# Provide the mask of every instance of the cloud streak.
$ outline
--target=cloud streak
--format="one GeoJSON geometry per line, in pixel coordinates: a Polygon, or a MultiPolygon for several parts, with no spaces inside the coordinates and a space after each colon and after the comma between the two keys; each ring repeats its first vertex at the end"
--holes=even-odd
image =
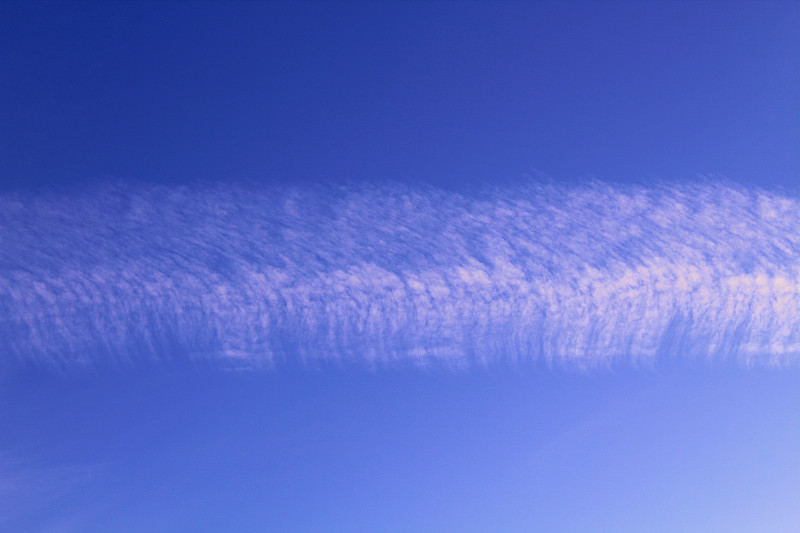
{"type": "Polygon", "coordinates": [[[0,352],[4,359],[70,367],[143,361],[185,360],[239,368],[273,365],[282,361],[359,361],[374,364],[440,364],[455,366],[502,361],[546,361],[588,367],[620,360],[653,361],[660,357],[729,358],[748,364],[795,364],[800,358],[800,202],[793,196],[716,182],[648,187],[595,183],[571,187],[534,184],[465,193],[402,185],[300,188],[257,185],[218,185],[192,189],[149,185],[106,185],[74,193],[6,194],[0,198],[0,352]]]}

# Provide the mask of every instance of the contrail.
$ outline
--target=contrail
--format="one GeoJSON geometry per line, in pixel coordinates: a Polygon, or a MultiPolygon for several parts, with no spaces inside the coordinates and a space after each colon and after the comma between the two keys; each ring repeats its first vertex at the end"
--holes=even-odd
{"type": "Polygon", "coordinates": [[[249,184],[184,187],[108,184],[77,192],[6,194],[0,197],[0,358],[69,367],[171,360],[201,361],[237,368],[268,366],[285,361],[359,361],[363,363],[460,366],[505,361],[543,361],[590,367],[615,361],[656,361],[659,357],[728,358],[747,364],[795,365],[800,359],[800,201],[791,194],[752,189],[723,182],[708,182],[647,187],[594,183],[571,186],[529,184],[465,193],[412,185],[301,187],[249,184]]]}

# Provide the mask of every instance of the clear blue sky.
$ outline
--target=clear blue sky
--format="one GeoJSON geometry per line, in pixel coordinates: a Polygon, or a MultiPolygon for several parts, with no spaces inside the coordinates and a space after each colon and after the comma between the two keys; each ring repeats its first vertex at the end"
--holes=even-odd
{"type": "Polygon", "coordinates": [[[295,2],[227,3],[9,2],[0,3],[0,530],[7,532],[175,532],[798,531],[800,523],[800,2],[295,2]]]}
{"type": "Polygon", "coordinates": [[[160,181],[267,177],[283,181],[381,177],[441,181],[482,180],[516,176],[533,168],[563,179],[590,176],[613,180],[674,179],[709,173],[756,182],[785,182],[798,176],[798,18],[797,2],[704,2],[336,3],[71,3],[4,2],[3,7],[3,108],[2,175],[13,186],[110,177],[160,181]]]}

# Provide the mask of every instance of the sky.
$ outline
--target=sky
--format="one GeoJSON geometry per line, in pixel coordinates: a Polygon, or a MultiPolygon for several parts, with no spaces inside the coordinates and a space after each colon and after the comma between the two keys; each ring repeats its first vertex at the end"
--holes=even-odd
{"type": "Polygon", "coordinates": [[[0,531],[17,532],[170,532],[797,531],[800,519],[800,2],[11,2],[0,6],[0,531]]]}

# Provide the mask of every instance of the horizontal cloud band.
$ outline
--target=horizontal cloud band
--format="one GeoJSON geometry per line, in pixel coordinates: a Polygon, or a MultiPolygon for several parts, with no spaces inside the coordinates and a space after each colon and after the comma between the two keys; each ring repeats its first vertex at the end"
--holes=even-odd
{"type": "Polygon", "coordinates": [[[785,364],[800,360],[800,201],[791,196],[720,183],[708,183],[645,188],[594,184],[570,187],[530,184],[469,194],[401,185],[310,188],[251,185],[212,186],[194,189],[158,186],[108,185],[77,193],[12,194],[0,197],[0,353],[5,358],[68,365],[169,358],[201,360],[238,367],[267,365],[284,360],[356,360],[369,362],[460,365],[505,360],[546,360],[588,366],[624,358],[654,359],[660,356],[729,357],[748,363],[785,364]]]}

